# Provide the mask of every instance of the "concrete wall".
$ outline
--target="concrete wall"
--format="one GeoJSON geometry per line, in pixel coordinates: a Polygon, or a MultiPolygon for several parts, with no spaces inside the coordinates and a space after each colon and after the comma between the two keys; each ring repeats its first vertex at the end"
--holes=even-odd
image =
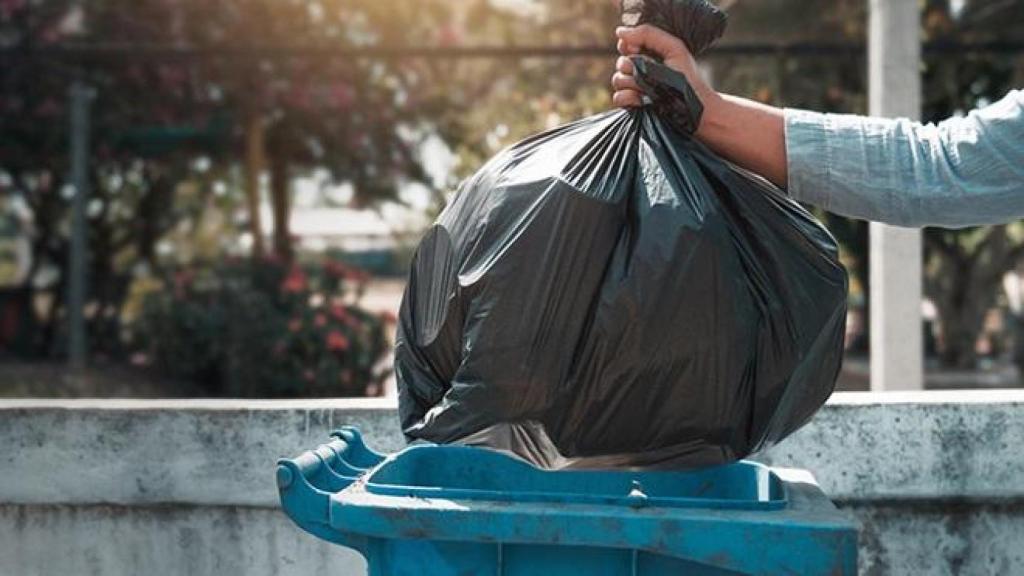
{"type": "MultiPolygon", "coordinates": [[[[297,529],[278,511],[273,462],[277,457],[294,455],[325,440],[329,431],[345,423],[360,426],[372,446],[388,452],[402,447],[393,404],[375,400],[289,401],[0,401],[0,575],[240,574],[363,574],[366,565],[356,554],[322,543],[297,529]]],[[[1024,391],[837,394],[811,424],[761,458],[771,464],[810,468],[831,497],[862,521],[861,564],[863,574],[1024,574],[1024,391]]]]}

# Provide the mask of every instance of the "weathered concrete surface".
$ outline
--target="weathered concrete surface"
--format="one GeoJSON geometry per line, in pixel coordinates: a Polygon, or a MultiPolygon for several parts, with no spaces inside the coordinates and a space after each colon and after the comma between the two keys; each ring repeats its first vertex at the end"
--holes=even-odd
{"type": "Polygon", "coordinates": [[[376,448],[394,452],[403,446],[393,402],[365,399],[317,401],[215,401],[193,400],[153,401],[108,400],[98,401],[22,400],[0,401],[0,465],[8,473],[0,485],[0,503],[25,504],[147,504],[232,505],[274,507],[278,504],[273,461],[327,441],[329,432],[346,424],[359,426],[376,448]]]}
{"type": "MultiPolygon", "coordinates": [[[[326,441],[329,431],[346,423],[360,426],[372,446],[388,452],[402,447],[394,405],[382,400],[278,401],[85,401],[21,400],[0,403],[0,574],[360,574],[364,568],[351,554],[337,550],[297,530],[277,509],[273,461],[326,441]]],[[[812,469],[826,492],[863,521],[861,567],[868,574],[1024,574],[1024,390],[837,395],[808,426],[761,458],[769,463],[812,469]]]]}
{"type": "Polygon", "coordinates": [[[875,503],[844,504],[843,508],[853,513],[862,524],[859,546],[860,574],[871,576],[904,575],[932,575],[995,576],[1024,575],[1024,507],[1020,503],[1008,504],[929,503],[921,502],[886,505],[875,503]]]}
{"type": "Polygon", "coordinates": [[[812,422],[759,459],[775,465],[812,469],[823,488],[834,500],[857,502],[865,501],[964,500],[989,501],[1018,500],[1024,497],[1024,395],[1024,390],[974,390],[938,392],[837,393],[812,422]]]}
{"type": "Polygon", "coordinates": [[[119,506],[48,506],[0,505],[0,574],[7,576],[107,576],[111,575],[252,576],[302,575],[331,576],[364,574],[367,566],[361,556],[348,549],[318,541],[301,531],[277,510],[267,508],[164,506],[127,507],[119,506]]]}

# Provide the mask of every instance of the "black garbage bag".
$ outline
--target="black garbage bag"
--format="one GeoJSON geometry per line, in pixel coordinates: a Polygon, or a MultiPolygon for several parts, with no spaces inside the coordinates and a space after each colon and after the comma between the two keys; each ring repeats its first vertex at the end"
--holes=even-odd
{"type": "MultiPolygon", "coordinates": [[[[688,135],[699,123],[700,105],[683,76],[649,59],[637,58],[637,76],[654,102],[643,109],[610,111],[536,135],[498,154],[465,183],[417,248],[401,308],[395,356],[401,423],[406,437],[441,443],[462,442],[508,450],[544,467],[688,467],[730,462],[777,442],[804,424],[831,394],[841,362],[846,312],[847,278],[834,239],[809,213],[768,182],[721,159],[688,135]]],[[[705,2],[665,0],[631,3],[701,11],[705,2]]],[[[717,11],[703,10],[704,20],[718,27],[717,11]]],[[[721,32],[697,31],[709,43],[721,32]]]]}

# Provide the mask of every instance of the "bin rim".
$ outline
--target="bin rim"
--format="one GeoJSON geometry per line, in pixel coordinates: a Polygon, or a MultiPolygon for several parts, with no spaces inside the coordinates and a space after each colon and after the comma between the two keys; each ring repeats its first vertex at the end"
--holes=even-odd
{"type": "Polygon", "coordinates": [[[633,470],[619,469],[597,470],[544,470],[503,451],[470,446],[422,444],[408,447],[387,457],[364,475],[363,490],[374,495],[431,499],[486,501],[512,503],[542,503],[566,505],[597,505],[634,508],[697,508],[719,510],[782,510],[789,504],[786,486],[768,466],[752,461],[743,461],[707,468],[687,470],[633,470]],[[517,475],[521,478],[532,475],[541,485],[545,476],[573,476],[582,480],[595,475],[618,476],[631,481],[630,488],[618,494],[549,490],[500,490],[392,483],[378,480],[392,467],[420,456],[442,460],[446,457],[473,459],[478,466],[492,466],[497,474],[517,475]],[[644,481],[660,476],[662,481],[717,477],[728,473],[757,479],[761,483],[757,499],[690,496],[656,496],[645,493],[644,481]]]}
{"type": "MultiPolygon", "coordinates": [[[[303,529],[327,541],[352,548],[369,558],[381,552],[380,543],[407,540],[509,545],[572,546],[630,549],[751,573],[831,573],[840,555],[848,565],[856,552],[857,524],[848,513],[836,509],[806,471],[771,468],[750,461],[733,464],[751,470],[769,470],[779,478],[785,491],[785,506],[778,509],[740,509],[653,505],[642,489],[627,494],[629,507],[588,500],[556,501],[545,495],[517,499],[480,499],[481,494],[452,491],[390,494],[376,493],[369,479],[399,458],[448,454],[497,461],[505,472],[535,467],[501,452],[465,446],[414,446],[388,457],[367,448],[357,430],[346,427],[334,435],[336,439],[291,459],[278,461],[277,480],[283,511],[303,529]],[[793,555],[778,544],[786,542],[804,544],[814,553],[793,555]],[[781,568],[765,571],[766,565],[781,568]]],[[[598,471],[543,472],[555,474],[602,474],[598,471]]],[[[653,471],[618,471],[622,474],[649,474],[653,471]]],[[[656,495],[665,487],[654,484],[651,493],[656,495]]]]}

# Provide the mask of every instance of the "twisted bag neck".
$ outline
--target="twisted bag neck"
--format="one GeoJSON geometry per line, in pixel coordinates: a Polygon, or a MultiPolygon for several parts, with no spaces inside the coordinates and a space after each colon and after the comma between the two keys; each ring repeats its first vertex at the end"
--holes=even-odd
{"type": "MultiPolygon", "coordinates": [[[[699,55],[724,34],[727,21],[727,15],[707,0],[622,0],[621,4],[623,25],[632,26],[647,24],[655,26],[681,39],[693,55],[699,55]]],[[[649,56],[637,56],[632,58],[635,70],[635,79],[646,95],[649,106],[658,116],[683,134],[693,135],[699,127],[704,108],[702,103],[685,76],[665,66],[649,56]]]]}
{"type": "Polygon", "coordinates": [[[699,127],[704,108],[701,101],[684,75],[646,56],[636,56],[631,58],[634,65],[636,82],[644,92],[649,102],[648,106],[661,118],[676,129],[687,135],[693,135],[699,127]]]}
{"type": "Polygon", "coordinates": [[[662,29],[681,39],[695,56],[699,56],[712,44],[723,35],[727,22],[727,15],[707,0],[621,0],[622,23],[627,26],[652,25],[662,29]]]}

